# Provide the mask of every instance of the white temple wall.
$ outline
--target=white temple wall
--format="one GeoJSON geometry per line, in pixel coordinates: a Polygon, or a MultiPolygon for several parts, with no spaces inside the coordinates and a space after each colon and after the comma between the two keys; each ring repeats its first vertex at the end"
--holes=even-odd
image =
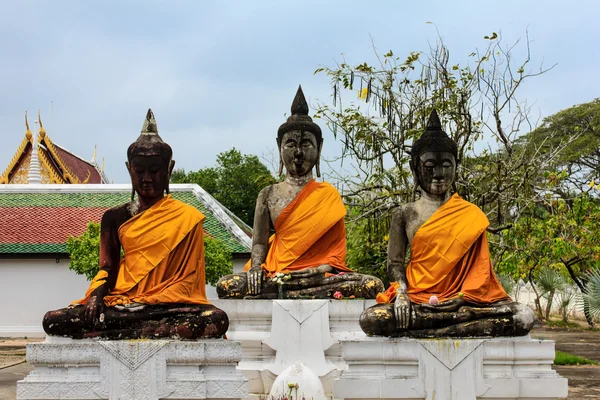
{"type": "Polygon", "coordinates": [[[79,275],[68,269],[69,258],[61,258],[57,264],[57,258],[21,259],[0,259],[0,337],[43,337],[42,318],[47,311],[65,307],[72,301],[80,298],[84,295],[89,283],[84,276],[79,275]]]}
{"type": "MultiPolygon", "coordinates": [[[[0,261],[0,337],[45,337],[41,323],[44,315],[47,311],[65,307],[71,302],[83,297],[88,287],[89,283],[83,275],[79,275],[68,269],[69,258],[60,258],[58,264],[55,258],[29,258],[25,259],[3,258],[0,261]]],[[[233,258],[234,272],[241,272],[246,261],[245,257],[233,258]]],[[[216,289],[212,286],[207,284],[206,291],[208,299],[217,299],[216,289]]]]}

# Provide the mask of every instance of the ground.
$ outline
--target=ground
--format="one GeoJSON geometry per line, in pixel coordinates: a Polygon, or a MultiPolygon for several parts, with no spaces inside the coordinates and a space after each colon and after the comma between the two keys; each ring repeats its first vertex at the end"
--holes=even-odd
{"type": "MultiPolygon", "coordinates": [[[[600,331],[595,331],[579,328],[560,328],[536,327],[531,333],[532,338],[555,340],[557,350],[570,353],[596,361],[600,363],[600,331]]],[[[24,377],[31,371],[31,367],[25,362],[25,343],[39,340],[41,339],[0,339],[0,400],[15,400],[16,382],[24,377]]],[[[600,400],[600,364],[591,366],[559,366],[555,367],[558,373],[569,380],[569,400],[590,399],[600,400]]]]}
{"type": "MultiPolygon", "coordinates": [[[[586,329],[537,327],[532,331],[531,336],[538,339],[547,339],[556,341],[556,350],[566,352],[590,359],[600,363],[600,331],[593,331],[586,329]]],[[[569,380],[569,400],[573,399],[591,399],[600,400],[600,365],[584,366],[556,366],[555,368],[558,373],[569,380]]]]}

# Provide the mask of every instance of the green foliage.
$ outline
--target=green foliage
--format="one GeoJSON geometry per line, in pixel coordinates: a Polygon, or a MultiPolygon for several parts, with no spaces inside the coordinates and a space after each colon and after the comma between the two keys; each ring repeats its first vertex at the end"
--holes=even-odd
{"type": "Polygon", "coordinates": [[[594,365],[599,364],[592,360],[582,357],[577,356],[566,352],[556,351],[555,359],[554,361],[554,365],[594,365]]]}
{"type": "MultiPolygon", "coordinates": [[[[100,224],[95,222],[89,222],[86,229],[80,236],[70,236],[67,240],[67,251],[70,256],[70,261],[69,268],[78,274],[85,275],[88,280],[92,280],[98,272],[100,263],[99,259],[100,243],[100,224]]],[[[233,272],[231,251],[228,248],[221,240],[204,235],[206,282],[214,286],[220,277],[233,272]]]]}
{"type": "Polygon", "coordinates": [[[590,102],[573,106],[545,118],[541,126],[521,138],[521,142],[535,143],[540,152],[546,155],[551,154],[559,147],[564,146],[564,148],[557,157],[555,163],[555,168],[568,172],[568,181],[577,186],[580,191],[591,181],[600,177],[600,99],[595,99],[590,102]]]}
{"type": "Polygon", "coordinates": [[[548,297],[564,287],[564,280],[562,276],[555,270],[551,268],[543,268],[537,276],[536,283],[540,290],[541,297],[548,297]]]}
{"type": "Polygon", "coordinates": [[[589,306],[590,313],[595,317],[600,316],[600,269],[589,270],[585,275],[585,280],[587,281],[586,288],[586,293],[583,293],[582,296],[589,306]]]}
{"type": "Polygon", "coordinates": [[[223,276],[233,273],[232,257],[232,253],[225,244],[219,239],[204,235],[205,266],[206,283],[215,286],[219,279],[223,276]]]}
{"type": "Polygon", "coordinates": [[[516,284],[516,283],[511,276],[504,274],[498,274],[497,277],[506,293],[510,296],[512,296],[514,292],[516,284]]]}
{"type": "MultiPolygon", "coordinates": [[[[369,219],[360,219],[347,225],[347,266],[354,271],[360,273],[375,276],[381,279],[386,287],[389,285],[389,278],[387,272],[387,246],[388,234],[387,229],[373,230],[373,226],[369,226],[369,219]]],[[[351,209],[349,213],[351,218],[356,217],[357,209],[351,209]]],[[[382,228],[378,224],[377,227],[382,228]]]]}
{"type": "Polygon", "coordinates": [[[242,155],[240,151],[233,149],[220,153],[217,157],[217,166],[202,169],[186,173],[182,170],[175,170],[171,177],[171,183],[195,183],[199,185],[234,214],[247,224],[252,226],[255,212],[255,203],[259,193],[263,188],[276,182],[276,180],[265,165],[261,163],[258,157],[254,155],[242,155]]]}
{"type": "Polygon", "coordinates": [[[67,239],[66,250],[70,256],[69,268],[78,274],[85,275],[88,280],[92,280],[98,272],[99,268],[100,230],[100,223],[93,222],[89,222],[84,232],[78,237],[71,236],[67,239]]]}

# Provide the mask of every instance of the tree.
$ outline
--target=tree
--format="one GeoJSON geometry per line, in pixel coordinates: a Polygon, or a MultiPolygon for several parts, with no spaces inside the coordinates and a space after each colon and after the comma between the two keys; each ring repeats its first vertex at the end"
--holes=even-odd
{"type": "Polygon", "coordinates": [[[555,167],[559,172],[566,171],[565,179],[568,184],[567,192],[561,191],[556,191],[564,198],[568,197],[568,190],[584,191],[591,180],[600,181],[600,99],[595,99],[590,102],[573,106],[545,118],[540,127],[522,137],[522,142],[530,142],[541,144],[539,147],[542,154],[549,154],[561,143],[570,142],[555,160],[555,167]]]}
{"type": "MultiPolygon", "coordinates": [[[[497,33],[485,37],[485,49],[470,52],[467,64],[451,63],[448,49],[441,38],[425,52],[412,52],[405,57],[397,57],[392,50],[382,55],[376,51],[377,64],[351,65],[344,60],[334,68],[322,67],[314,71],[330,76],[333,91],[332,105],[319,104],[315,116],[323,119],[343,145],[342,159],[350,159],[357,173],[337,177],[344,191],[344,200],[351,209],[348,225],[349,232],[359,232],[371,241],[383,244],[393,208],[415,199],[415,185],[408,166],[412,142],[423,132],[430,110],[435,107],[446,126],[446,130],[458,145],[459,167],[454,189],[465,199],[476,204],[486,213],[492,224],[490,231],[497,234],[496,244],[503,249],[503,232],[519,219],[521,212],[542,195],[544,189],[538,185],[540,171],[548,170],[566,144],[561,142],[554,152],[542,154],[539,150],[542,144],[529,141],[519,146],[518,138],[533,127],[527,102],[519,98],[520,89],[525,81],[545,73],[552,67],[531,69],[530,44],[528,37],[522,47],[523,59],[518,63],[514,54],[519,42],[506,47],[497,33]],[[480,151],[475,143],[495,141],[495,146],[480,151]],[[353,224],[361,225],[355,230],[353,224]]],[[[349,240],[349,255],[354,252],[354,244],[360,241],[349,240]]],[[[378,265],[377,255],[369,264],[378,265]]],[[[494,253],[500,258],[504,255],[502,250],[494,253]]]]}
{"type": "Polygon", "coordinates": [[[199,185],[248,225],[252,226],[254,217],[256,199],[260,191],[265,187],[276,182],[276,180],[265,165],[261,163],[258,157],[254,155],[242,155],[239,150],[233,148],[228,151],[220,153],[217,157],[217,166],[201,169],[197,171],[191,171],[186,174],[184,170],[175,170],[171,178],[171,183],[195,183],[199,185]]]}
{"type": "MultiPolygon", "coordinates": [[[[95,222],[89,222],[84,232],[79,236],[70,236],[67,240],[66,249],[70,256],[69,268],[78,274],[85,275],[88,280],[92,280],[96,275],[99,269],[100,262],[99,258],[100,244],[100,224],[95,222]]],[[[218,239],[212,237],[205,234],[204,238],[206,282],[214,286],[220,277],[229,274],[233,273],[232,258],[232,253],[224,243],[218,239]]],[[[123,256],[123,250],[120,255],[123,256]]]]}

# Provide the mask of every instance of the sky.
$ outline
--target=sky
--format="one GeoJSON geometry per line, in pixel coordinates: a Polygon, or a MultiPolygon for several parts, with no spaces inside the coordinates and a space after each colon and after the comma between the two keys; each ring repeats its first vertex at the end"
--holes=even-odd
{"type": "MultiPolygon", "coordinates": [[[[533,111],[542,118],[559,110],[600,97],[600,80],[598,76],[600,32],[597,26],[600,2],[592,1],[436,1],[281,1],[66,1],[30,1],[0,2],[0,171],[7,166],[24,134],[23,113],[29,111],[31,127],[39,108],[44,126],[54,142],[89,160],[97,144],[99,161],[104,156],[106,174],[113,183],[129,182],[125,166],[127,146],[138,137],[148,107],[154,111],[161,137],[173,147],[176,166],[187,171],[215,165],[217,154],[235,147],[243,153],[255,154],[277,162],[275,139],[278,127],[285,121],[296,90],[300,83],[311,106],[331,102],[331,85],[326,75],[312,73],[322,65],[333,67],[344,58],[351,64],[374,61],[372,43],[382,52],[392,49],[396,55],[408,55],[410,51],[425,50],[437,39],[437,29],[450,50],[451,62],[465,62],[473,49],[486,47],[484,36],[499,31],[507,44],[530,35],[533,65],[558,65],[545,75],[529,80],[523,87],[519,97],[534,105],[533,111]]],[[[331,159],[341,152],[341,146],[318,120],[324,131],[324,155],[331,159]]]]}

